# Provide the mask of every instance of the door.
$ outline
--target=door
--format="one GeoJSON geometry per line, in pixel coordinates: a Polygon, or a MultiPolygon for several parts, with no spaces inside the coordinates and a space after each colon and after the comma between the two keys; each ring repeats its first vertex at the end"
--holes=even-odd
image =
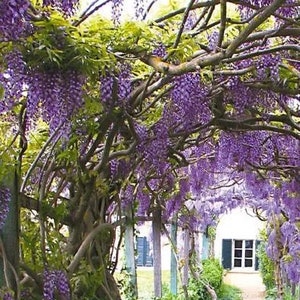
{"type": "Polygon", "coordinates": [[[255,245],[254,240],[234,240],[233,243],[233,268],[245,268],[254,269],[255,265],[255,248],[254,250],[255,245]]]}

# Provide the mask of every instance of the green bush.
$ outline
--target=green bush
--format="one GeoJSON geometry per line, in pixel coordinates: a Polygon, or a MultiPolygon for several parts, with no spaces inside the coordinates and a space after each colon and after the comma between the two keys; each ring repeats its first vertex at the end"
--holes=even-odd
{"type": "Polygon", "coordinates": [[[236,287],[226,284],[223,283],[217,296],[218,296],[218,300],[242,300],[242,294],[241,290],[236,287]]]}
{"type": "MultiPolygon", "coordinates": [[[[264,283],[266,287],[266,300],[273,300],[277,299],[277,290],[276,286],[275,277],[274,263],[267,255],[265,250],[267,237],[266,231],[265,229],[261,231],[260,235],[262,239],[262,241],[259,246],[258,248],[257,255],[259,259],[259,269],[264,283]]],[[[284,300],[292,300],[297,299],[300,297],[300,293],[299,288],[296,292],[296,296],[292,294],[291,287],[288,285],[285,286],[284,295],[284,300]]]]}
{"type": "MultiPolygon", "coordinates": [[[[217,259],[207,259],[202,261],[202,270],[200,280],[190,279],[188,289],[189,298],[195,300],[210,300],[211,298],[206,289],[204,283],[208,285],[215,290],[218,300],[242,300],[242,295],[241,290],[236,287],[223,283],[223,269],[221,265],[217,259]]],[[[165,292],[161,300],[184,300],[185,298],[181,289],[178,295],[173,295],[169,292],[165,292]]]]}
{"type": "MultiPolygon", "coordinates": [[[[275,285],[274,267],[274,263],[273,262],[267,255],[265,249],[266,245],[266,241],[262,241],[259,246],[258,248],[257,255],[259,259],[259,268],[262,278],[264,284],[265,284],[267,292],[269,290],[270,290],[274,289],[275,285]]],[[[261,231],[261,235],[264,240],[266,239],[265,235],[265,231],[261,231]]]]}
{"type": "Polygon", "coordinates": [[[188,292],[191,299],[200,300],[207,300],[211,298],[205,286],[205,284],[209,285],[212,289],[214,289],[217,295],[220,291],[221,286],[223,278],[223,269],[218,259],[206,259],[202,261],[202,271],[199,280],[193,279],[190,280],[188,288],[188,292]]]}
{"type": "MultiPolygon", "coordinates": [[[[293,296],[292,290],[291,292],[291,287],[287,286],[286,286],[284,290],[284,295],[283,300],[291,300],[300,299],[300,292],[299,288],[297,289],[295,294],[293,296]]],[[[267,295],[265,299],[268,300],[276,300],[277,298],[277,292],[276,287],[273,288],[267,291],[267,295]]]]}
{"type": "Polygon", "coordinates": [[[219,260],[215,259],[206,259],[202,261],[203,269],[202,275],[201,277],[203,281],[205,281],[218,293],[219,290],[221,286],[223,278],[223,268],[220,263],[219,260]]]}

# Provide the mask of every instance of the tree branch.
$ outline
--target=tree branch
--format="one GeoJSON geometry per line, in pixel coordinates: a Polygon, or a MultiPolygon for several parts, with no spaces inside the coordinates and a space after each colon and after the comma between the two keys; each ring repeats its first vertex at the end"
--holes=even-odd
{"type": "Polygon", "coordinates": [[[218,39],[217,46],[217,48],[221,48],[222,47],[222,43],[224,38],[225,28],[226,30],[226,24],[227,8],[226,4],[227,0],[221,0],[220,3],[221,4],[220,7],[221,16],[220,27],[218,39]]]}
{"type": "Polygon", "coordinates": [[[173,49],[177,48],[178,44],[179,45],[181,37],[182,34],[188,17],[193,4],[194,4],[195,0],[190,0],[190,1],[186,8],[184,12],[182,21],[175,40],[173,45],[173,49]]]}
{"type": "Polygon", "coordinates": [[[78,266],[82,257],[83,257],[91,243],[95,238],[101,231],[106,230],[110,231],[110,233],[114,233],[114,227],[115,227],[120,224],[116,223],[112,224],[108,223],[100,223],[102,224],[98,224],[91,232],[90,231],[84,240],[81,244],[78,250],[74,256],[73,259],[67,268],[67,271],[70,277],[72,275],[78,266]]]}
{"type": "Polygon", "coordinates": [[[227,57],[231,57],[235,51],[243,42],[247,40],[248,36],[259,26],[273,14],[285,1],[286,0],[277,0],[272,3],[272,4],[268,6],[259,14],[252,20],[249,23],[243,31],[231,42],[229,46],[226,50],[226,55],[227,57]]]}
{"type": "MultiPolygon", "coordinates": [[[[36,166],[40,159],[43,154],[48,146],[52,141],[59,131],[61,127],[62,126],[59,126],[48,139],[40,151],[31,165],[25,176],[25,177],[20,188],[20,192],[23,193],[27,183],[27,182],[32,172],[36,166]]],[[[57,138],[54,143],[55,144],[57,143],[61,135],[60,133],[57,137],[57,138]]]]}

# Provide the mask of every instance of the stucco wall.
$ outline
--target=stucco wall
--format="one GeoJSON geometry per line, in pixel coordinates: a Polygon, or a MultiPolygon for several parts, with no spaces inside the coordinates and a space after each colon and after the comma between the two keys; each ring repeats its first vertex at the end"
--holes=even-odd
{"type": "Polygon", "coordinates": [[[264,222],[260,221],[252,212],[251,209],[238,208],[233,210],[229,213],[221,216],[216,232],[215,249],[215,253],[216,257],[221,259],[222,253],[222,239],[245,239],[254,240],[259,239],[259,231],[264,227],[264,222]]]}

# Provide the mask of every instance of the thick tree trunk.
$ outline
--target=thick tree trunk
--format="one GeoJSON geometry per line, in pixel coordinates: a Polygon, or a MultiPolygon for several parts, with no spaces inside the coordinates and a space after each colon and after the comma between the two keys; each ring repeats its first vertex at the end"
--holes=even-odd
{"type": "Polygon", "coordinates": [[[275,300],[283,300],[284,296],[284,291],[283,274],[281,269],[281,265],[282,253],[283,246],[281,242],[281,229],[280,231],[281,221],[279,216],[275,217],[275,215],[273,220],[274,228],[274,229],[276,233],[276,239],[275,241],[277,249],[277,256],[274,262],[275,266],[275,280],[277,292],[277,299],[275,300]]]}
{"type": "Polygon", "coordinates": [[[114,278],[107,270],[106,272],[105,277],[105,284],[102,284],[99,289],[98,292],[98,298],[96,299],[103,300],[121,300],[120,292],[115,279],[114,278]]]}
{"type": "Polygon", "coordinates": [[[19,299],[19,294],[20,292],[18,287],[19,265],[19,215],[18,192],[18,181],[17,174],[13,173],[9,178],[5,184],[10,190],[11,194],[11,199],[9,205],[9,212],[6,220],[1,232],[1,255],[2,257],[0,265],[0,281],[1,287],[5,286],[11,289],[15,292],[15,299],[19,299]]]}
{"type": "Polygon", "coordinates": [[[277,260],[275,262],[275,278],[277,293],[277,300],[283,300],[284,294],[284,290],[282,278],[280,262],[281,261],[277,260]]]}
{"type": "Polygon", "coordinates": [[[100,223],[90,231],[82,242],[76,253],[73,253],[73,259],[66,270],[70,276],[78,270],[81,261],[84,260],[89,263],[91,268],[95,270],[99,275],[99,282],[97,282],[97,286],[88,286],[87,282],[79,283],[76,290],[74,292],[76,300],[83,299],[88,291],[85,289],[90,288],[95,289],[95,294],[93,299],[106,300],[121,300],[120,293],[115,279],[109,270],[110,265],[109,262],[110,253],[113,243],[115,235],[115,228],[113,224],[109,223],[100,223]]]}

